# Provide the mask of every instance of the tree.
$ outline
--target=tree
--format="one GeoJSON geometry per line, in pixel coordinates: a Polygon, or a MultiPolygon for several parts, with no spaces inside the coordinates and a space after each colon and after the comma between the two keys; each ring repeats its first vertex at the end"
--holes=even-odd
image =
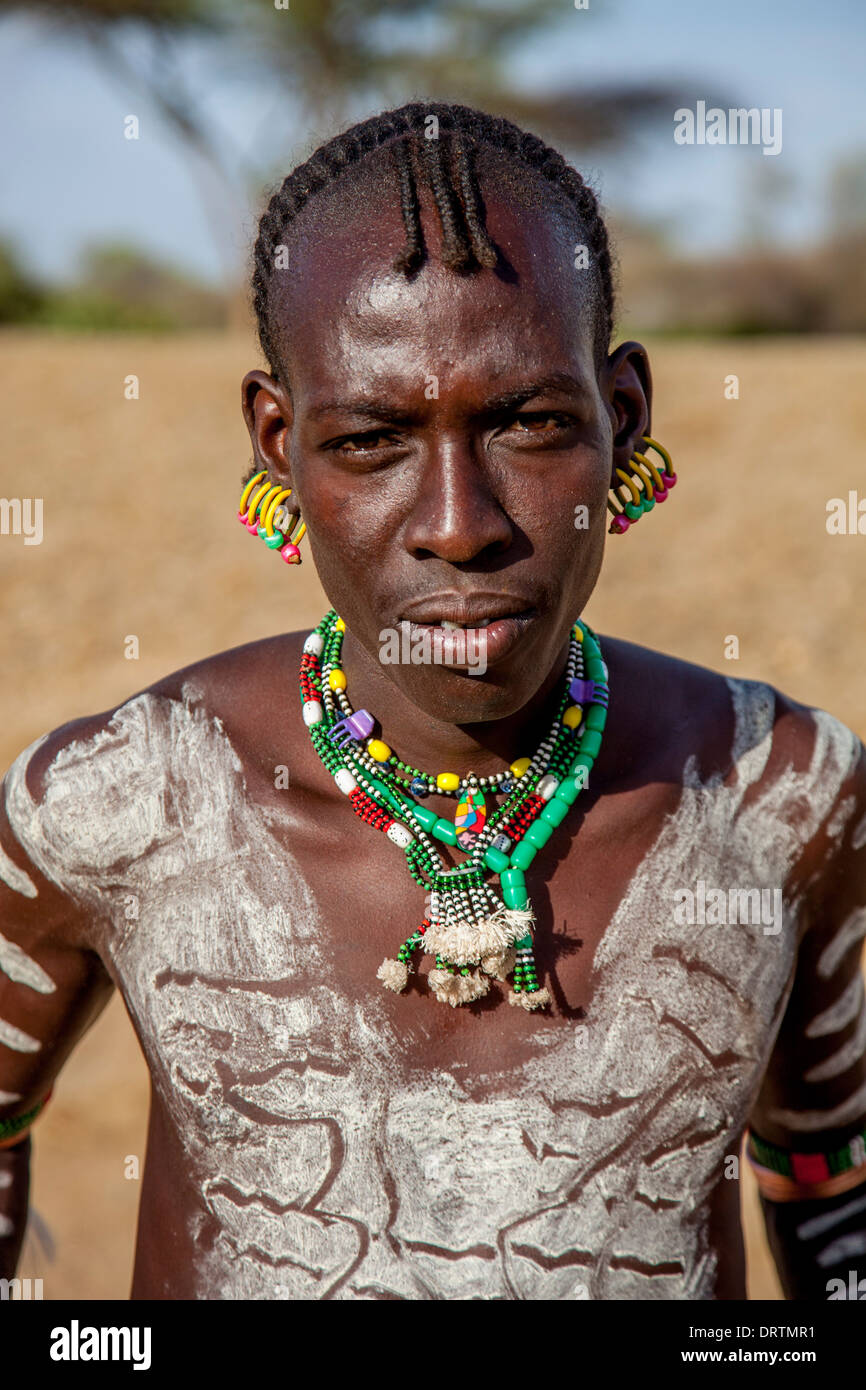
{"type": "MultiPolygon", "coordinates": [[[[420,94],[427,99],[464,101],[513,118],[575,154],[602,147],[618,149],[637,124],[671,113],[684,91],[627,83],[600,91],[568,89],[537,93],[514,90],[507,79],[512,61],[530,39],[566,21],[562,0],[307,0],[287,0],[288,8],[261,0],[0,0],[0,13],[40,13],[54,27],[86,41],[110,75],[145,96],[187,150],[214,235],[219,238],[228,280],[233,277],[235,252],[250,195],[299,154],[303,136],[320,138],[377,105],[399,103],[420,94]],[[200,100],[186,88],[182,73],[184,45],[203,42],[217,67],[232,63],[261,93],[271,138],[247,149],[227,148],[225,131],[215,132],[200,100]],[[283,146],[274,151],[273,127],[282,118],[287,130],[283,146]],[[298,112],[293,126],[285,119],[287,96],[298,112]]],[[[576,25],[596,22],[592,10],[569,16],[576,25]]]]}

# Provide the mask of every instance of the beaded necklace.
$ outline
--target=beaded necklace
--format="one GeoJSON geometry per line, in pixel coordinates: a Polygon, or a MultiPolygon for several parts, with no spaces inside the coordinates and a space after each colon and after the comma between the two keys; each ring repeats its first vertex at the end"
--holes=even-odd
{"type": "Polygon", "coordinates": [[[434,778],[405,764],[374,734],[375,720],[368,710],[352,710],[340,658],[345,624],[331,609],[304,642],[299,683],[303,718],[318,756],[360,818],[384,833],[404,854],[411,877],[426,890],[424,919],[403,942],[395,959],[386,959],[376,972],[384,986],[399,993],[406,987],[413,957],[419,947],[436,958],[427,980],[436,998],[453,1006],[480,998],[488,992],[491,978],[505,980],[513,973],[509,1002],[532,1010],[550,1003],[549,991],[538,984],[532,945],[533,916],[526,889],[524,872],[563,820],[585,784],[599,750],[608,706],[608,674],[596,635],[585,622],[576,623],[571,631],[564,683],[551,728],[533,756],[518,759],[507,772],[484,778],[443,773],[434,778]],[[418,802],[433,790],[461,797],[453,823],[418,802]],[[455,867],[446,865],[434,841],[464,850],[468,859],[455,867]],[[483,789],[506,796],[503,803],[488,813],[483,789]],[[484,874],[499,878],[500,897],[484,874]],[[412,775],[408,784],[398,776],[400,772],[412,775]]]}

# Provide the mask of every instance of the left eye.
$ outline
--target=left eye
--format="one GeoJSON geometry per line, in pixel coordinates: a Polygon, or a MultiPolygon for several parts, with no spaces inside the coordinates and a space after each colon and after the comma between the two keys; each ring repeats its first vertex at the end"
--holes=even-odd
{"type": "Polygon", "coordinates": [[[572,426],[573,422],[570,417],[554,412],[529,412],[512,417],[505,429],[520,433],[537,435],[546,434],[550,435],[567,430],[572,426]]]}

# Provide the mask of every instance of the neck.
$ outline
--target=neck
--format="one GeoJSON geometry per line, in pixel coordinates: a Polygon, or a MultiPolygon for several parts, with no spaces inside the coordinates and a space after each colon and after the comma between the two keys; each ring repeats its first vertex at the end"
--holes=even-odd
{"type": "MultiPolygon", "coordinates": [[[[568,640],[564,642],[543,681],[522,708],[500,717],[457,723],[447,721],[418,707],[386,674],[381,664],[370,656],[347,629],[342,647],[342,664],[347,676],[349,697],[354,709],[365,708],[379,721],[382,738],[401,761],[433,776],[446,770],[462,777],[472,772],[481,777],[503,772],[517,758],[532,755],[549,731],[562,688],[568,652],[568,640]]],[[[466,677],[439,669],[433,679],[473,680],[476,694],[482,677],[466,677]]],[[[508,688],[497,687],[490,705],[505,704],[508,688]]]]}

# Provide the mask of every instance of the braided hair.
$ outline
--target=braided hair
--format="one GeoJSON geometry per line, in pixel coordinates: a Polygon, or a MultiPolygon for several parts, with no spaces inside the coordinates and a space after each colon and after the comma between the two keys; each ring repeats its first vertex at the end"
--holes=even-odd
{"type": "Polygon", "coordinates": [[[269,297],[277,250],[288,228],[315,195],[351,171],[363,172],[365,160],[376,151],[386,150],[393,167],[406,238],[393,267],[409,276],[422,265],[426,256],[418,191],[420,178],[427,180],[442,230],[442,263],[459,275],[499,266],[501,258],[485,227],[483,202],[475,168],[475,156],[482,146],[508,159],[518,171],[533,171],[542,177],[580,224],[601,290],[596,339],[606,352],[613,328],[614,300],[612,261],[607,232],[594,192],[556,150],[509,121],[459,104],[411,103],[367,119],[326,142],[288,176],[272,196],[260,221],[253,254],[252,297],[260,344],[274,376],[280,379],[279,359],[271,333],[269,297]]]}

